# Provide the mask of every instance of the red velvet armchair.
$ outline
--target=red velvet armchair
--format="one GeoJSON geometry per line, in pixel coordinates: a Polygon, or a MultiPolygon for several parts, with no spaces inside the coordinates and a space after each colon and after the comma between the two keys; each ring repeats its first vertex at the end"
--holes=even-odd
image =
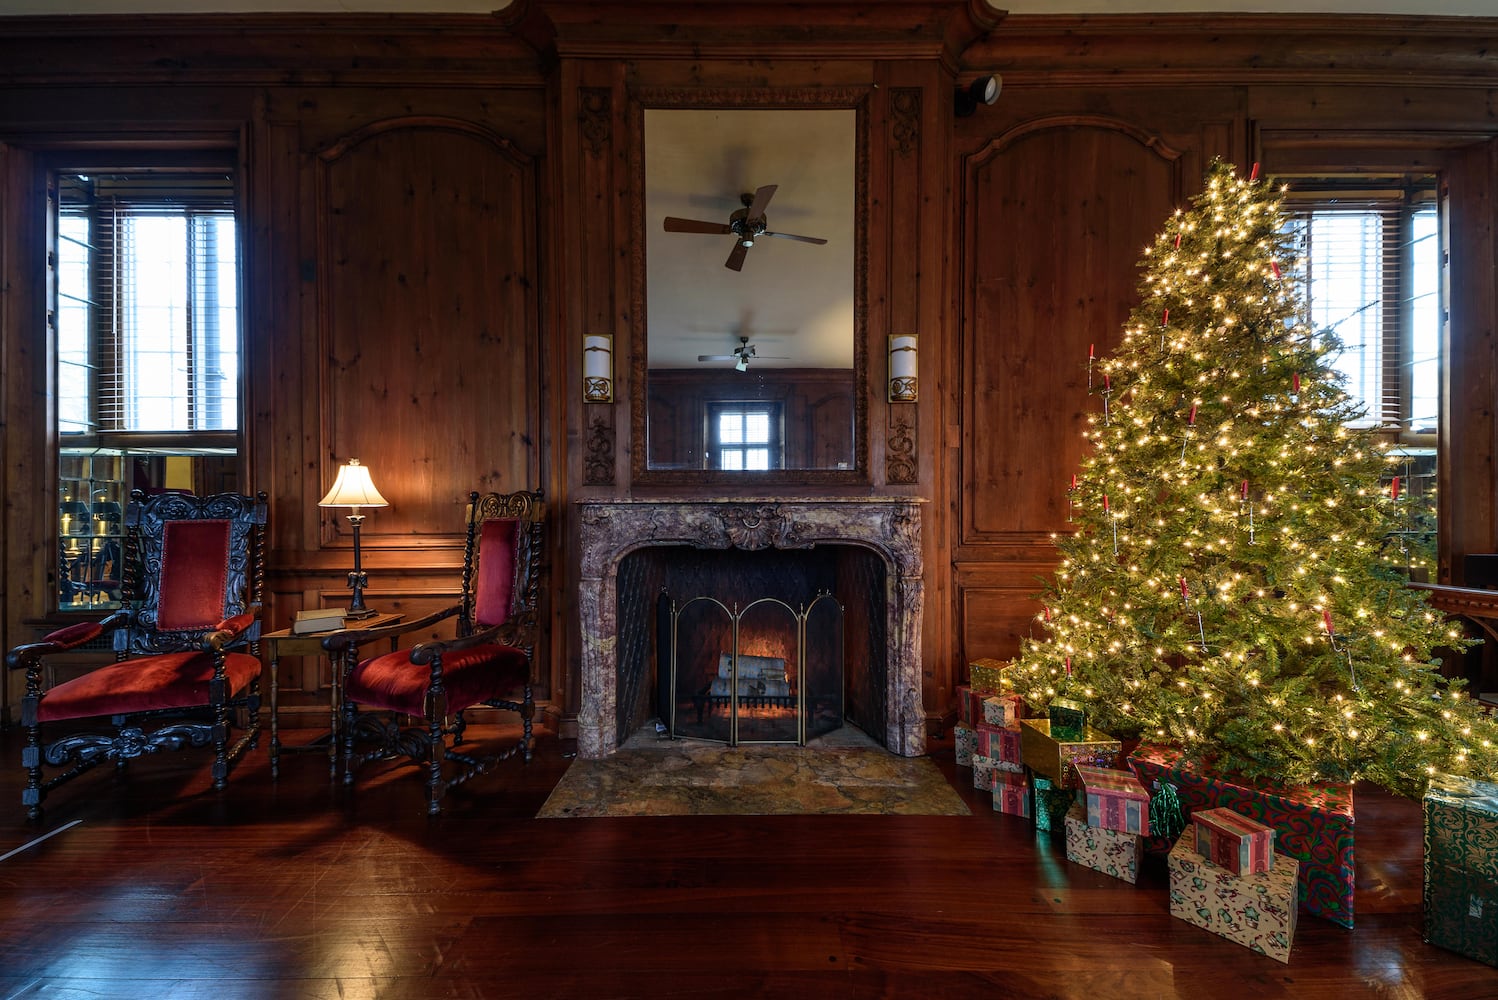
{"type": "Polygon", "coordinates": [[[25,739],[22,755],[28,778],[21,797],[29,820],[40,821],[43,801],[52,789],[111,759],[121,769],[133,758],[164,750],[212,747],[212,787],[223,788],[232,769],[258,739],[260,605],[263,587],[267,495],[218,494],[202,498],[174,493],[151,496],[135,491],[127,508],[122,595],[125,608],[100,621],[81,622],[56,630],[38,642],[12,648],[6,659],[9,669],[26,671],[26,691],[20,707],[25,739]],[[81,647],[109,633],[112,637],[116,662],[52,687],[45,684],[44,658],[81,647]],[[231,744],[235,714],[242,711],[247,722],[231,744]],[[109,732],[77,732],[85,719],[97,730],[107,719],[109,732]],[[48,742],[43,735],[62,728],[69,730],[48,742]]]}
{"type": "Polygon", "coordinates": [[[519,752],[528,763],[533,745],[532,661],[536,638],[543,547],[544,510],[541,491],[469,495],[460,602],[414,621],[377,628],[341,632],[323,642],[343,662],[343,764],[345,784],[352,784],[356,770],[372,761],[403,758],[424,771],[428,814],[440,813],[444,793],[519,752]],[[466,724],[463,712],[477,705],[518,713],[523,731],[518,742],[483,756],[459,750],[466,724]],[[455,619],[455,636],[365,658],[358,653],[363,646],[414,632],[428,632],[446,619],[455,619]]]}

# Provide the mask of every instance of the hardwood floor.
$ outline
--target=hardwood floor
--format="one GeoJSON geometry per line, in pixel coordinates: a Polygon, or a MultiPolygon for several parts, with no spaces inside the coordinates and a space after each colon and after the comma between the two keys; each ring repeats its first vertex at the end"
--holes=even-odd
{"type": "Polygon", "coordinates": [[[950,743],[937,743],[932,755],[974,810],[969,817],[803,816],[537,820],[533,817],[570,761],[571,746],[546,733],[530,766],[514,761],[449,795],[447,813],[429,823],[415,774],[404,768],[348,791],[330,785],[322,757],[290,756],[273,783],[263,748],[251,756],[223,794],[208,792],[205,757],[179,754],[137,761],[123,779],[104,769],[55,792],[40,829],[20,818],[20,735],[15,728],[0,738],[0,855],[56,832],[0,862],[0,997],[332,998],[543,997],[950,997],[1207,998],[1498,997],[1498,970],[1421,942],[1421,807],[1370,788],[1358,788],[1356,930],[1302,917],[1287,966],[1170,917],[1163,859],[1150,859],[1135,887],[1066,862],[1062,848],[1032,837],[1024,820],[995,813],[954,766],[950,743]]]}

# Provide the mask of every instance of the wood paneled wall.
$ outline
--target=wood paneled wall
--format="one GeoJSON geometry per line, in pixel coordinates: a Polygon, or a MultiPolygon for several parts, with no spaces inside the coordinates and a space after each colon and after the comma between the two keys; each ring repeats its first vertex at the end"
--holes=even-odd
{"type": "MultiPolygon", "coordinates": [[[[371,512],[362,532],[371,606],[415,614],[449,601],[456,583],[462,503],[469,489],[543,487],[553,502],[549,640],[538,675],[539,695],[565,728],[579,706],[575,498],[678,492],[694,487],[636,479],[644,405],[634,374],[643,368],[638,109],[642,93],[710,106],[798,107],[832,92],[862,109],[861,295],[860,469],[843,479],[781,480],[785,493],[897,493],[925,497],[925,711],[939,724],[970,659],[1014,653],[1054,557],[1048,534],[1065,528],[1065,486],[1082,455],[1088,345],[1111,348],[1136,292],[1139,252],[1216,156],[1277,171],[1424,167],[1441,173],[1451,195],[1452,322],[1442,477],[1446,556],[1498,546],[1494,397],[1498,183],[1498,19],[1258,17],[1004,17],[981,0],[712,4],[520,0],[497,17],[208,17],[5,19],[0,26],[0,439],[5,494],[3,646],[31,639],[44,627],[52,516],[51,413],[37,163],[56,149],[217,146],[239,152],[245,211],[246,414],[243,483],[272,495],[271,625],[307,604],[342,602],[350,555],[346,520],[315,507],[338,465],[353,456],[369,464],[392,507],[371,512]],[[920,403],[885,402],[886,335],[920,333],[920,403]],[[616,402],[580,402],[583,333],[615,336],[616,402]],[[992,70],[1005,77],[999,103],[954,119],[953,87],[992,70]]],[[[315,705],[326,674],[307,663],[295,683],[315,705]]]]}

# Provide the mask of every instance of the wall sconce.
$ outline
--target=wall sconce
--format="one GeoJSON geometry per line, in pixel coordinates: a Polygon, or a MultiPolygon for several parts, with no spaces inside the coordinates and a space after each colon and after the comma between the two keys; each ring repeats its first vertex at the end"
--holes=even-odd
{"type": "Polygon", "coordinates": [[[889,371],[888,402],[918,402],[918,354],[917,350],[918,336],[910,334],[888,336],[889,371]]]}
{"type": "Polygon", "coordinates": [[[368,585],[367,575],[361,568],[360,529],[364,516],[360,512],[361,507],[385,507],[389,505],[373,484],[367,467],[362,466],[357,459],[350,459],[348,464],[340,467],[334,485],[319,503],[319,507],[351,507],[351,513],[347,515],[353,530],[353,568],[348,577],[348,586],[354,591],[346,618],[352,620],[374,616],[376,612],[365,607],[362,590],[368,585]]]}
{"type": "Polygon", "coordinates": [[[966,117],[974,114],[980,105],[991,105],[995,103],[1002,88],[1002,78],[998,73],[977,78],[965,88],[960,88],[956,91],[954,101],[954,113],[956,117],[966,117]]]}
{"type": "Polygon", "coordinates": [[[613,336],[609,334],[592,334],[584,336],[583,359],[583,401],[589,403],[609,403],[614,402],[612,370],[612,346],[613,336]]]}

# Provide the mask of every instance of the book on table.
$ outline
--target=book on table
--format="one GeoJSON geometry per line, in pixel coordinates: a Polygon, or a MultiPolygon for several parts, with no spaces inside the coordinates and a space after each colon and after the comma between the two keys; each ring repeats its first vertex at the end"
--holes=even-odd
{"type": "Polygon", "coordinates": [[[292,634],[306,634],[338,630],[344,626],[347,612],[345,608],[320,608],[297,611],[290,629],[292,634]]]}

